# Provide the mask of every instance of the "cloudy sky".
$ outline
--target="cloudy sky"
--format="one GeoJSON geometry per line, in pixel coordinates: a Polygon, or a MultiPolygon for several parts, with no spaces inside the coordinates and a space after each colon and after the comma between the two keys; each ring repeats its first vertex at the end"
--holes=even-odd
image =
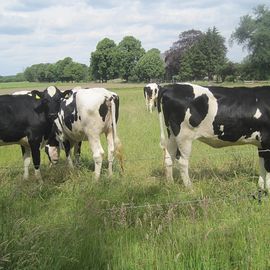
{"type": "MultiPolygon", "coordinates": [[[[193,29],[200,30],[204,32],[210,27],[216,26],[221,35],[228,41],[232,33],[239,24],[241,16],[253,13],[253,8],[262,3],[257,0],[230,0],[226,1],[208,0],[126,0],[122,1],[114,0],[6,0],[0,0],[0,75],[12,75],[23,71],[28,66],[39,63],[53,63],[70,55],[75,61],[89,65],[89,57],[91,52],[95,50],[97,43],[102,39],[107,37],[119,43],[124,36],[131,35],[140,40],[144,49],[158,48],[162,52],[170,48],[173,42],[177,40],[178,36],[181,32],[193,29]]],[[[247,53],[235,44],[232,48],[227,43],[228,51],[227,57],[233,61],[241,61],[247,53]]]]}

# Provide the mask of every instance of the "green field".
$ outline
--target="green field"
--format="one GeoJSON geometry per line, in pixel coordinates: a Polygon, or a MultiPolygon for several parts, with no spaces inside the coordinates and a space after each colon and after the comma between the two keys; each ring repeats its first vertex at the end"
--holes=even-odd
{"type": "MultiPolygon", "coordinates": [[[[121,175],[119,163],[115,160],[114,175],[111,179],[107,177],[106,156],[100,181],[95,181],[93,175],[93,162],[88,145],[84,141],[80,167],[72,171],[67,168],[65,159],[62,157],[59,165],[51,169],[42,149],[42,172],[44,179],[44,186],[39,186],[33,176],[27,181],[22,181],[22,161],[19,145],[0,147],[0,269],[56,269],[124,269],[197,269],[222,269],[270,269],[270,235],[268,231],[270,223],[269,213],[270,209],[269,199],[263,196],[261,204],[250,195],[257,194],[258,165],[256,148],[251,146],[231,147],[216,150],[198,142],[193,143],[190,172],[194,187],[193,193],[184,188],[176,167],[174,170],[175,184],[167,183],[164,177],[161,148],[159,146],[159,125],[156,110],[152,115],[146,112],[143,96],[142,85],[108,84],[107,88],[118,93],[120,97],[120,114],[118,133],[124,148],[125,170],[121,175]]],[[[26,85],[8,85],[0,87],[0,93],[10,92],[14,89],[42,88],[43,85],[26,85]]],[[[59,85],[59,87],[73,87],[69,85],[59,85]]],[[[104,150],[106,145],[103,137],[104,150]]]]}

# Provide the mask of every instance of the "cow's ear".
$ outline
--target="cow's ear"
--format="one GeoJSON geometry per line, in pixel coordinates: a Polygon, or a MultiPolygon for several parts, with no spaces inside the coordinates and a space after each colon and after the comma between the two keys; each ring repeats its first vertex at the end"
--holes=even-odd
{"type": "Polygon", "coordinates": [[[64,99],[68,99],[72,94],[73,93],[72,90],[67,90],[63,92],[62,91],[62,96],[64,99]]]}
{"type": "Polygon", "coordinates": [[[43,97],[44,93],[37,90],[32,90],[31,93],[32,96],[37,100],[41,99],[43,97]]]}

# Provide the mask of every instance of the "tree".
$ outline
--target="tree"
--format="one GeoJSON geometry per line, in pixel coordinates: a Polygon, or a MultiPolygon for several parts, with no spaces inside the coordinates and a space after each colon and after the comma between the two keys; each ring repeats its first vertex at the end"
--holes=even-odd
{"type": "Polygon", "coordinates": [[[79,63],[73,62],[72,62],[65,66],[63,73],[63,77],[65,78],[65,81],[72,81],[79,82],[85,80],[87,76],[87,72],[88,70],[87,66],[79,63]]]}
{"type": "Polygon", "coordinates": [[[167,79],[170,79],[175,75],[179,74],[180,67],[181,63],[181,59],[186,51],[192,47],[200,38],[203,34],[201,31],[192,29],[192,30],[185,31],[180,34],[177,41],[173,43],[172,47],[167,51],[165,52],[166,74],[167,79]]]}
{"type": "Polygon", "coordinates": [[[67,57],[62,60],[57,61],[55,64],[55,76],[57,81],[65,81],[64,72],[65,67],[71,63],[73,62],[71,61],[73,61],[71,57],[67,57]]]}
{"type": "Polygon", "coordinates": [[[91,53],[90,64],[90,69],[92,73],[91,75],[92,75],[95,80],[99,80],[103,82],[107,82],[107,80],[116,78],[118,74],[118,60],[117,49],[116,45],[114,41],[108,38],[105,38],[99,42],[96,47],[96,51],[91,53]]]}
{"type": "Polygon", "coordinates": [[[140,81],[146,81],[151,82],[149,81],[154,80],[159,81],[163,79],[165,73],[165,69],[163,60],[161,58],[160,51],[157,49],[151,49],[142,56],[135,67],[135,72],[138,77],[140,81]]]}
{"type": "Polygon", "coordinates": [[[231,36],[231,42],[235,41],[244,48],[248,50],[249,55],[246,61],[250,61],[247,66],[250,71],[254,70],[252,75],[253,79],[268,79],[270,72],[270,10],[264,5],[258,5],[254,10],[253,16],[249,15],[246,15],[240,18],[240,22],[238,26],[231,36]]]}
{"type": "Polygon", "coordinates": [[[197,80],[202,79],[207,76],[209,80],[212,80],[214,75],[217,74],[219,67],[223,65],[226,61],[226,55],[227,49],[225,45],[225,39],[220,35],[215,27],[212,29],[208,29],[208,31],[199,37],[195,43],[188,49],[185,52],[180,63],[180,68],[179,75],[181,79],[190,79],[197,80]]]}
{"type": "Polygon", "coordinates": [[[121,77],[122,78],[127,81],[128,81],[129,77],[133,75],[136,71],[134,69],[140,58],[145,54],[145,50],[142,48],[141,43],[140,41],[132,36],[127,36],[123,38],[123,39],[119,44],[117,50],[118,48],[118,53],[120,64],[119,72],[121,77]]]}
{"type": "Polygon", "coordinates": [[[48,63],[44,63],[36,64],[26,68],[23,74],[26,80],[32,82],[45,82],[68,81],[79,81],[87,79],[88,68],[87,66],[79,63],[73,62],[72,58],[67,57],[62,60],[60,60],[53,64],[48,63]]]}
{"type": "Polygon", "coordinates": [[[221,82],[224,82],[226,78],[226,76],[228,80],[228,77],[232,78],[232,80],[235,80],[236,78],[238,69],[236,64],[230,61],[228,61],[223,65],[218,68],[217,73],[218,76],[221,80],[221,82]]]}

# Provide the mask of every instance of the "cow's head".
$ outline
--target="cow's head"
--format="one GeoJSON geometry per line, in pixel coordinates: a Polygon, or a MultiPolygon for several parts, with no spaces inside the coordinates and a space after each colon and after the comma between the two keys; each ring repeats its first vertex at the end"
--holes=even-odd
{"type": "Polygon", "coordinates": [[[61,100],[68,98],[72,93],[72,90],[67,90],[63,92],[61,92],[58,88],[54,86],[50,86],[42,92],[35,90],[31,91],[32,95],[35,99],[40,100],[40,104],[39,108],[43,108],[49,121],[52,121],[56,119],[60,108],[60,104],[61,100]]]}
{"type": "Polygon", "coordinates": [[[148,109],[151,113],[153,107],[156,107],[156,103],[159,90],[160,86],[156,83],[149,83],[151,84],[147,84],[144,88],[144,98],[145,96],[147,111],[148,109]]]}

